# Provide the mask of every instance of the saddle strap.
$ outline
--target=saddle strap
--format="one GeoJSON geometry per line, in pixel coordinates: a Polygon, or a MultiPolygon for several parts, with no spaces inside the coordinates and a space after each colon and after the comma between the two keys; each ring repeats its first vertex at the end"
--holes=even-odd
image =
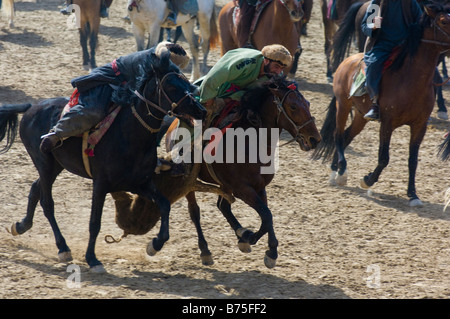
{"type": "Polygon", "coordinates": [[[82,156],[83,162],[86,172],[88,175],[88,176],[92,178],[92,176],[90,168],[89,157],[87,153],[85,151],[88,147],[88,142],[89,132],[84,132],[82,138],[82,156]]]}

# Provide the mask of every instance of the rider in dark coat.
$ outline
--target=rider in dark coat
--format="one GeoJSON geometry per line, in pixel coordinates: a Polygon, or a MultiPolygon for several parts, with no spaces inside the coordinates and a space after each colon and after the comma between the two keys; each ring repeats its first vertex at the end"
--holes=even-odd
{"type": "Polygon", "coordinates": [[[171,52],[170,58],[173,63],[174,68],[180,67],[185,68],[190,59],[186,52],[180,45],[167,42],[163,42],[152,48],[144,51],[136,52],[119,58],[101,67],[94,69],[90,74],[78,77],[72,80],[71,83],[76,89],[69,103],[73,105],[67,113],[65,113],[48,134],[44,135],[40,146],[42,152],[47,153],[61,145],[63,140],[69,137],[79,135],[89,130],[103,120],[107,116],[111,101],[121,105],[126,105],[130,104],[132,96],[132,92],[137,89],[140,82],[146,75],[151,73],[153,55],[160,56],[162,51],[167,50],[171,52]]]}
{"type": "Polygon", "coordinates": [[[364,61],[366,65],[366,85],[370,97],[373,103],[370,110],[364,117],[366,120],[379,120],[379,106],[378,104],[379,90],[384,64],[395,48],[403,43],[409,35],[411,25],[419,21],[422,11],[416,0],[373,0],[364,17],[361,25],[363,33],[368,37],[365,50],[364,61]],[[369,21],[374,14],[374,5],[379,6],[381,13],[381,27],[378,27],[369,21]]]}

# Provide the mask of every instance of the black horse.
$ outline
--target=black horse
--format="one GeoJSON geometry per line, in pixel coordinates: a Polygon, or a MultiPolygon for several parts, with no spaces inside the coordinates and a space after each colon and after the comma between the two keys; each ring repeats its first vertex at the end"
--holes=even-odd
{"type": "MultiPolygon", "coordinates": [[[[161,214],[160,232],[149,245],[153,249],[146,249],[156,253],[169,238],[169,222],[170,202],[155,188],[152,177],[157,162],[156,139],[163,116],[169,113],[189,122],[193,119],[204,119],[206,110],[191,96],[192,86],[175,65],[169,62],[170,51],[158,58],[153,56],[153,72],[144,79],[131,105],[124,106],[109,129],[95,148],[95,156],[89,158],[93,184],[91,215],[89,225],[90,238],[85,258],[92,271],[104,272],[103,264],[95,257],[95,242],[100,229],[102,211],[106,195],[118,191],[128,191],[152,200],[157,204],[161,214]]],[[[26,217],[20,222],[13,224],[11,231],[14,235],[22,234],[31,228],[35,209],[39,201],[54,233],[61,261],[72,261],[71,252],[55,220],[52,193],[52,185],[60,172],[64,169],[82,177],[90,178],[83,163],[81,150],[82,144],[82,137],[72,137],[64,141],[63,145],[49,154],[43,154],[39,148],[41,137],[54,125],[67,101],[67,98],[56,98],[43,101],[31,107],[27,105],[0,107],[0,140],[8,136],[7,144],[4,150],[8,149],[14,141],[14,135],[9,127],[17,125],[17,114],[24,113],[20,127],[20,136],[39,173],[39,178],[31,186],[26,217]]]]}

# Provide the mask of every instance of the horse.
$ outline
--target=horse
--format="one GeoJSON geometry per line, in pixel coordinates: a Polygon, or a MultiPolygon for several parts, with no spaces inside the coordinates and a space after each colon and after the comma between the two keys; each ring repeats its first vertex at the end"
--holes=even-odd
{"type": "Polygon", "coordinates": [[[9,28],[14,28],[14,17],[15,13],[14,8],[14,0],[2,0],[4,1],[0,1],[0,5],[1,13],[5,16],[6,16],[8,20],[8,24],[9,28]]]}
{"type": "MultiPolygon", "coordinates": [[[[189,45],[192,57],[192,70],[191,81],[198,79],[201,75],[208,73],[207,63],[207,59],[210,49],[216,47],[219,38],[215,13],[215,0],[198,0],[198,11],[195,19],[189,15],[179,12],[177,18],[177,26],[181,26],[184,35],[189,45]],[[198,20],[202,40],[201,45],[203,53],[203,64],[201,70],[199,62],[199,48],[194,29],[198,20]]],[[[168,27],[163,23],[169,12],[165,0],[128,0],[128,8],[132,26],[132,30],[136,41],[138,51],[152,47],[157,44],[160,34],[161,27],[168,27]],[[149,33],[147,46],[145,40],[149,33]]]]}
{"type": "Polygon", "coordinates": [[[333,72],[331,67],[330,54],[331,47],[333,42],[333,38],[335,34],[337,29],[351,5],[357,2],[359,2],[362,0],[321,0],[321,9],[322,17],[324,28],[324,34],[325,42],[324,49],[326,57],[326,68],[327,66],[326,74],[328,81],[331,83],[333,79],[333,72]]]}
{"type": "MultiPolygon", "coordinates": [[[[169,61],[170,53],[168,50],[159,57],[154,56],[152,64],[153,71],[140,81],[132,104],[123,106],[110,127],[95,148],[95,156],[88,158],[90,175],[85,167],[82,149],[86,149],[82,137],[72,137],[65,140],[62,146],[47,154],[40,152],[40,136],[47,133],[54,124],[68,100],[64,97],[45,100],[28,108],[20,107],[0,108],[0,137],[4,138],[8,128],[17,123],[18,113],[24,113],[20,125],[20,136],[40,176],[31,186],[26,216],[19,222],[13,224],[10,231],[14,235],[22,234],[32,227],[35,208],[40,203],[54,233],[60,261],[65,262],[72,260],[71,252],[59,228],[54,215],[54,204],[52,196],[52,184],[63,169],[82,177],[92,179],[93,183],[91,214],[89,225],[89,241],[85,257],[92,272],[105,272],[104,267],[95,254],[95,244],[100,228],[103,206],[107,193],[119,191],[129,191],[156,202],[161,215],[161,225],[159,233],[149,244],[148,252],[157,253],[169,238],[169,221],[170,203],[155,187],[151,177],[156,166],[156,137],[164,115],[172,114],[189,123],[196,119],[203,119],[206,113],[205,109],[195,100],[190,92],[194,88],[176,66],[169,61]]],[[[7,149],[14,141],[8,133],[7,149]]]]}
{"type": "MultiPolygon", "coordinates": [[[[365,176],[361,181],[361,187],[368,189],[377,182],[383,170],[389,163],[389,147],[392,134],[395,129],[407,124],[410,128],[409,161],[408,159],[409,177],[407,193],[410,206],[419,206],[423,205],[416,193],[415,180],[420,145],[426,132],[428,120],[434,105],[434,96],[433,79],[438,59],[442,52],[450,49],[450,17],[446,14],[447,7],[434,3],[426,6],[417,32],[412,32],[393,64],[384,72],[380,88],[380,126],[378,164],[374,171],[365,176]]],[[[367,94],[359,96],[349,96],[354,76],[362,67],[363,54],[359,53],[349,57],[342,62],[336,71],[333,83],[334,96],[330,103],[328,110],[321,132],[323,139],[313,154],[313,159],[323,159],[324,163],[332,158],[330,184],[346,185],[347,180],[346,168],[347,164],[344,154],[345,149],[351,142],[363,129],[367,122],[363,117],[371,105],[371,101],[367,94]],[[353,106],[356,111],[349,127],[345,129],[346,121],[353,106]]]]}
{"type": "MultiPolygon", "coordinates": [[[[254,30],[251,36],[251,41],[254,48],[261,50],[264,46],[272,44],[280,44],[286,47],[292,56],[297,60],[285,69],[285,73],[289,73],[289,76],[294,77],[297,67],[300,47],[299,42],[301,25],[300,27],[300,22],[304,14],[300,0],[275,0],[268,3],[261,12],[254,30]]],[[[228,51],[239,47],[237,39],[236,27],[234,19],[236,8],[236,3],[232,0],[220,10],[218,18],[219,28],[221,39],[221,51],[222,55],[228,51]]]]}
{"type": "MultiPolygon", "coordinates": [[[[355,37],[357,41],[357,47],[359,52],[364,52],[364,48],[366,41],[366,37],[363,33],[360,27],[364,16],[371,1],[354,3],[347,11],[344,18],[334,36],[330,52],[331,67],[331,71],[335,72],[340,63],[347,57],[353,42],[355,37]]],[[[442,88],[444,81],[438,70],[436,68],[434,80],[436,100],[438,108],[437,114],[438,118],[444,119],[448,118],[445,102],[443,95],[442,88]]],[[[438,64],[442,62],[442,67],[444,78],[446,74],[445,61],[445,55],[441,55],[438,64]]]]}
{"type": "Polygon", "coordinates": [[[98,44],[98,35],[100,24],[100,12],[101,0],[73,0],[72,4],[68,6],[68,11],[72,10],[74,14],[74,21],[76,26],[79,30],[80,39],[80,43],[82,50],[82,68],[87,71],[91,70],[97,67],[95,55],[98,44]]]}
{"type": "MultiPolygon", "coordinates": [[[[227,144],[238,136],[227,130],[214,149],[218,153],[222,148],[222,159],[228,158],[231,153],[231,160],[215,161],[202,161],[199,171],[192,169],[197,178],[209,185],[218,185],[224,194],[218,197],[217,206],[231,226],[239,240],[239,248],[245,252],[250,252],[250,245],[254,245],[264,235],[268,233],[269,249],[266,253],[264,260],[266,267],[274,268],[278,254],[277,249],[278,244],[273,227],[272,213],[268,206],[266,192],[266,188],[274,177],[275,171],[270,169],[265,172],[263,170],[270,161],[262,159],[262,156],[257,156],[254,161],[250,160],[252,153],[251,146],[260,145],[254,151],[258,153],[265,152],[274,158],[278,140],[282,128],[294,137],[288,142],[297,142],[303,151],[309,151],[315,148],[320,142],[321,138],[310,112],[310,104],[298,90],[295,82],[287,81],[285,77],[277,77],[259,87],[252,88],[243,96],[237,118],[232,127],[237,131],[242,129],[245,134],[253,132],[256,139],[242,145],[237,143],[227,144]],[[261,219],[260,229],[255,233],[242,227],[231,211],[231,204],[236,196],[257,211],[261,219]],[[238,160],[238,152],[245,155],[245,159],[238,160]],[[262,132],[267,132],[267,140],[263,137],[262,132]],[[257,116],[253,116],[249,119],[249,113],[257,116]],[[269,136],[274,129],[274,136],[269,136]],[[239,145],[243,147],[238,149],[239,145]]],[[[208,265],[212,264],[213,260],[206,241],[203,234],[200,222],[200,209],[196,200],[196,191],[191,183],[173,182],[174,177],[167,176],[161,179],[159,183],[161,189],[170,188],[170,193],[177,194],[179,199],[183,193],[187,200],[190,217],[196,227],[198,238],[198,245],[201,252],[200,256],[203,264],[208,265]]],[[[135,196],[132,200],[128,199],[128,203],[120,207],[116,206],[116,211],[124,209],[126,213],[141,213],[142,205],[134,205],[141,200],[140,196],[135,196]]],[[[147,203],[145,215],[151,216],[158,212],[147,203]]],[[[168,129],[169,136],[172,129],[168,129]]]]}

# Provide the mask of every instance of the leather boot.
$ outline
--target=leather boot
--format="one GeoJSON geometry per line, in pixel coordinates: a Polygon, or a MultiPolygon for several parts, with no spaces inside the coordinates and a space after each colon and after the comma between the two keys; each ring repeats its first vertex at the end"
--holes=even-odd
{"type": "Polygon", "coordinates": [[[40,146],[40,150],[45,154],[49,153],[63,144],[62,140],[55,132],[51,132],[47,134],[42,136],[42,140],[40,146]]]}
{"type": "Polygon", "coordinates": [[[378,121],[380,120],[379,111],[379,106],[377,103],[373,103],[369,111],[369,112],[364,115],[364,119],[371,121],[378,121]]]}

